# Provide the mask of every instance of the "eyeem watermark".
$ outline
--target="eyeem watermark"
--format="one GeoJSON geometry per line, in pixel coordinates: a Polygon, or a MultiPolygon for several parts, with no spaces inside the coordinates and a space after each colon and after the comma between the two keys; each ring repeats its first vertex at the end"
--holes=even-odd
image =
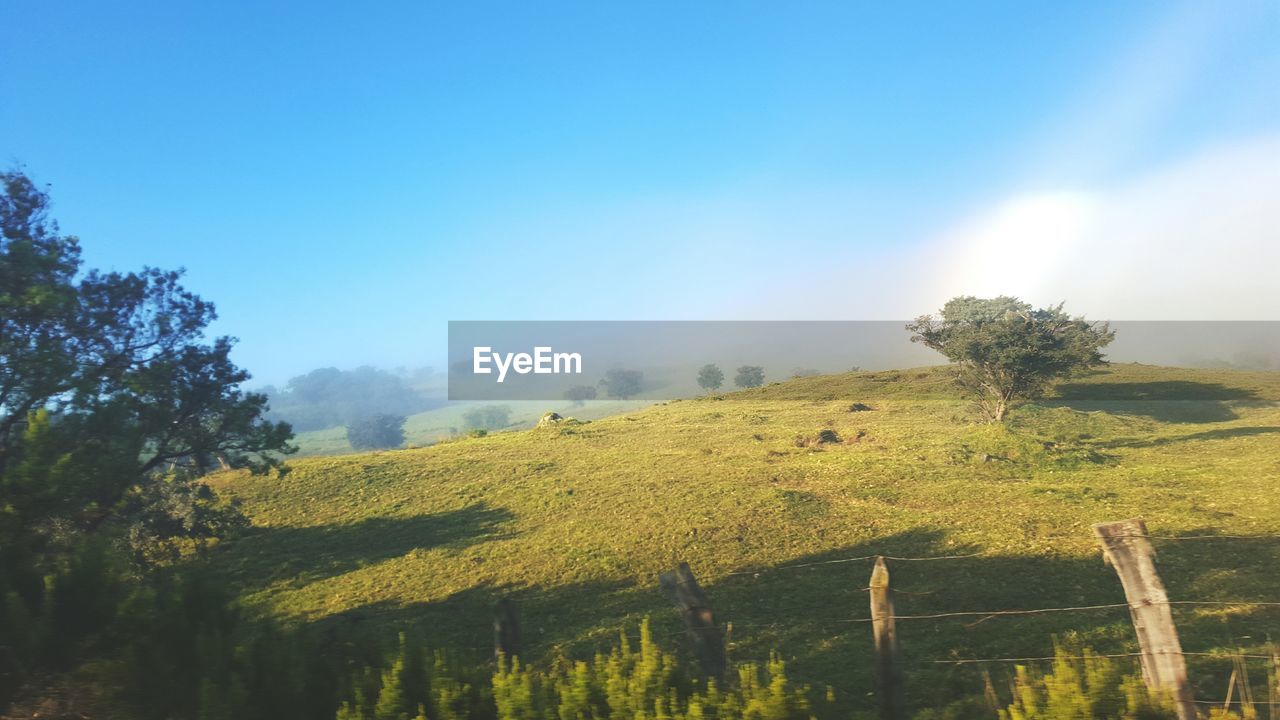
{"type": "Polygon", "coordinates": [[[493,374],[493,368],[489,367],[489,363],[493,364],[497,371],[496,383],[503,383],[508,371],[512,370],[519,374],[582,374],[582,357],[580,353],[553,352],[552,348],[548,346],[533,347],[533,353],[499,353],[486,346],[473,347],[473,362],[472,373],[477,374],[493,374]]]}
{"type": "MultiPolygon", "coordinates": [[[[657,401],[701,395],[711,391],[700,380],[703,368],[719,369],[728,382],[713,391],[732,391],[737,369],[763,370],[765,384],[796,376],[917,367],[945,362],[944,358],[919,343],[913,343],[903,321],[450,321],[448,328],[448,399],[455,401],[514,401],[579,402],[578,398],[657,401]]],[[[1138,361],[1151,364],[1272,369],[1280,368],[1280,321],[1203,322],[1113,321],[1117,337],[1106,353],[1113,362],[1138,361]]],[[[839,397],[838,383],[830,393],[839,397]]]]}

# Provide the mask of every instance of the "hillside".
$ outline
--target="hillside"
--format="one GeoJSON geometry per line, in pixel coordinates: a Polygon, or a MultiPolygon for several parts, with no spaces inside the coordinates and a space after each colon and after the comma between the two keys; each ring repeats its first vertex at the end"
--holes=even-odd
{"type": "MultiPolygon", "coordinates": [[[[256,526],[249,536],[220,548],[215,559],[254,609],[301,621],[365,623],[372,627],[417,626],[438,643],[483,656],[492,637],[490,608],[499,596],[514,596],[521,608],[531,657],[588,654],[649,614],[664,644],[678,646],[680,622],[657,588],[656,575],[683,560],[690,563],[724,621],[732,622],[731,656],[742,660],[780,649],[802,681],[834,686],[841,702],[862,709],[871,683],[870,628],[864,624],[869,561],[822,562],[878,554],[910,557],[980,555],[936,562],[890,562],[901,614],[1122,603],[1122,590],[1091,539],[1090,523],[1141,515],[1157,536],[1280,534],[1280,375],[1123,365],[1064,384],[1055,397],[1016,413],[1008,430],[972,425],[943,368],[803,378],[754,390],[662,404],[580,425],[500,433],[412,450],[296,460],[285,479],[221,475],[217,487],[239,499],[256,526]],[[832,428],[843,442],[809,447],[795,439],[832,428]]],[[[1135,648],[1124,608],[1016,617],[919,619],[898,625],[914,704],[928,706],[980,690],[980,666],[940,664],[936,660],[1047,655],[1053,634],[1076,633],[1102,652],[1125,652],[1135,648]]],[[[1280,540],[1221,539],[1159,542],[1159,566],[1174,600],[1280,600],[1280,540]]],[[[1185,649],[1197,652],[1260,647],[1267,637],[1280,637],[1280,608],[1213,607],[1175,609],[1185,649]]],[[[1205,697],[1221,697],[1230,663],[1201,657],[1191,667],[1205,697]]]]}
{"type": "MultiPolygon", "coordinates": [[[[427,446],[466,433],[467,427],[465,415],[469,410],[486,405],[502,405],[510,410],[510,429],[522,429],[532,427],[543,413],[551,411],[584,419],[595,419],[636,409],[648,404],[637,400],[597,400],[578,405],[567,402],[520,401],[499,403],[468,402],[464,403],[450,403],[444,406],[408,416],[404,426],[406,444],[410,447],[427,446]]],[[[298,433],[294,442],[299,448],[298,457],[352,453],[353,449],[347,440],[345,427],[333,427],[324,429],[298,433]]]]}

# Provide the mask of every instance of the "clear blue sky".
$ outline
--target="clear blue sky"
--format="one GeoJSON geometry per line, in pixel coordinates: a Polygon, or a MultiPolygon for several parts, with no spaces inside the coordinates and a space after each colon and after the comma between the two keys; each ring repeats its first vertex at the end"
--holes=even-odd
{"type": "MultiPolygon", "coordinates": [[[[987,292],[991,277],[942,268],[944,280],[921,287],[917,271],[952,251],[976,263],[982,248],[1016,249],[1064,226],[1126,228],[1125,237],[1145,237],[1117,207],[1175,207],[1188,182],[1223,186],[1213,172],[1268,181],[1267,167],[1237,171],[1231,162],[1271,161],[1280,120],[1280,4],[1272,0],[1209,2],[630,3],[0,2],[0,161],[22,163],[36,180],[50,184],[62,228],[81,237],[89,264],[103,268],[187,267],[188,285],[218,305],[218,332],[242,338],[235,357],[266,383],[323,365],[418,365],[438,362],[447,319],[897,318],[929,311],[955,289],[987,292]]],[[[1061,299],[1116,318],[1151,314],[1141,299],[1181,293],[1175,287],[1075,286],[1055,275],[1006,288],[1045,303],[1061,299]]],[[[1232,233],[1244,253],[1277,244],[1265,218],[1232,233]]],[[[1092,229],[1059,241],[1054,262],[1083,259],[1092,229]]],[[[1214,200],[1227,225],[1246,214],[1227,200],[1214,200]]],[[[1255,304],[1275,297],[1259,276],[1255,304]]]]}

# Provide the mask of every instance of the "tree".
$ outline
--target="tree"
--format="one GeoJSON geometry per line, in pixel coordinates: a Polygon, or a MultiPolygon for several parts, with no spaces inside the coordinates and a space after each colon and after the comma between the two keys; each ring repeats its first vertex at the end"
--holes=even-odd
{"type": "Polygon", "coordinates": [[[405,436],[403,427],[406,420],[406,416],[387,414],[376,414],[354,421],[346,426],[347,439],[352,448],[359,450],[398,448],[404,444],[405,436]]]}
{"type": "Polygon", "coordinates": [[[290,379],[283,390],[270,388],[271,417],[287,421],[297,430],[314,430],[343,426],[376,414],[410,415],[425,411],[442,404],[442,400],[427,395],[414,386],[409,377],[368,366],[363,366],[352,370],[340,370],[336,368],[321,368],[290,379]]]}
{"type": "Polygon", "coordinates": [[[215,307],[180,286],[181,273],[150,268],[134,273],[102,273],[82,268],[78,239],[60,234],[57,224],[47,218],[48,197],[20,172],[0,173],[0,417],[0,502],[9,503],[29,528],[55,516],[86,528],[103,520],[129,489],[153,473],[177,473],[189,479],[216,467],[248,467],[260,472],[281,467],[280,455],[291,452],[289,425],[263,421],[267,397],[239,389],[250,376],[228,359],[233,341],[224,337],[202,344],[203,331],[216,316],[215,307]],[[32,433],[39,435],[39,447],[27,445],[32,433]]]}
{"type": "Polygon", "coordinates": [[[627,399],[641,392],[643,388],[643,375],[639,370],[611,369],[606,374],[604,379],[600,381],[600,385],[604,387],[608,396],[619,399],[627,399]]]}
{"type": "Polygon", "coordinates": [[[713,392],[722,386],[724,379],[724,373],[716,364],[705,364],[699,371],[697,375],[697,382],[700,387],[709,392],[713,392]]]}
{"type": "Polygon", "coordinates": [[[572,387],[565,391],[564,397],[575,405],[580,406],[584,404],[586,400],[594,400],[597,396],[597,391],[596,387],[588,385],[578,385],[572,387]]]}
{"type": "Polygon", "coordinates": [[[510,424],[511,407],[503,405],[488,405],[474,408],[463,414],[464,426],[470,429],[491,430],[502,429],[510,424]]]}
{"type": "Polygon", "coordinates": [[[941,353],[958,366],[957,381],[964,390],[973,396],[980,412],[986,421],[1001,422],[1016,404],[1041,397],[1056,381],[1088,368],[1106,363],[1100,350],[1115,338],[1107,323],[1091,323],[1064,313],[1062,304],[1038,310],[1016,298],[1004,296],[988,299],[964,296],[952,299],[943,307],[938,317],[924,315],[905,327],[914,334],[911,339],[941,353]]]}
{"type": "Polygon", "coordinates": [[[738,388],[753,388],[763,386],[765,377],[764,368],[757,366],[744,366],[737,368],[734,383],[738,388]]]}
{"type": "MultiPolygon", "coordinates": [[[[266,421],[267,397],[240,389],[250,375],[230,361],[231,339],[205,339],[205,332],[216,316],[215,307],[181,286],[181,273],[148,267],[136,272],[101,272],[83,267],[79,239],[65,235],[48,215],[49,196],[20,171],[0,172],[0,509],[0,595],[10,607],[0,618],[0,637],[30,636],[33,623],[10,623],[11,617],[45,618],[56,603],[44,589],[51,581],[55,587],[82,547],[121,538],[130,541],[137,560],[171,540],[198,543],[235,525],[239,513],[219,500],[199,476],[219,467],[244,467],[256,472],[283,471],[282,457],[293,451],[290,425],[266,421]]],[[[97,578],[108,584],[116,564],[103,562],[97,578]]]]}

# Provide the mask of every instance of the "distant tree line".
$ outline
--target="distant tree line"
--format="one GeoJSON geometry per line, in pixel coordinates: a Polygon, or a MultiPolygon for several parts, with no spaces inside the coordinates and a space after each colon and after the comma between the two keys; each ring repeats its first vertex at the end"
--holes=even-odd
{"type": "MultiPolygon", "coordinates": [[[[739,388],[744,389],[759,387],[763,385],[765,380],[765,372],[763,367],[757,366],[742,366],[736,369],[734,379],[734,385],[739,388]]],[[[709,392],[713,392],[722,387],[725,377],[724,373],[716,364],[706,364],[699,369],[696,380],[699,387],[709,392]]]]}

